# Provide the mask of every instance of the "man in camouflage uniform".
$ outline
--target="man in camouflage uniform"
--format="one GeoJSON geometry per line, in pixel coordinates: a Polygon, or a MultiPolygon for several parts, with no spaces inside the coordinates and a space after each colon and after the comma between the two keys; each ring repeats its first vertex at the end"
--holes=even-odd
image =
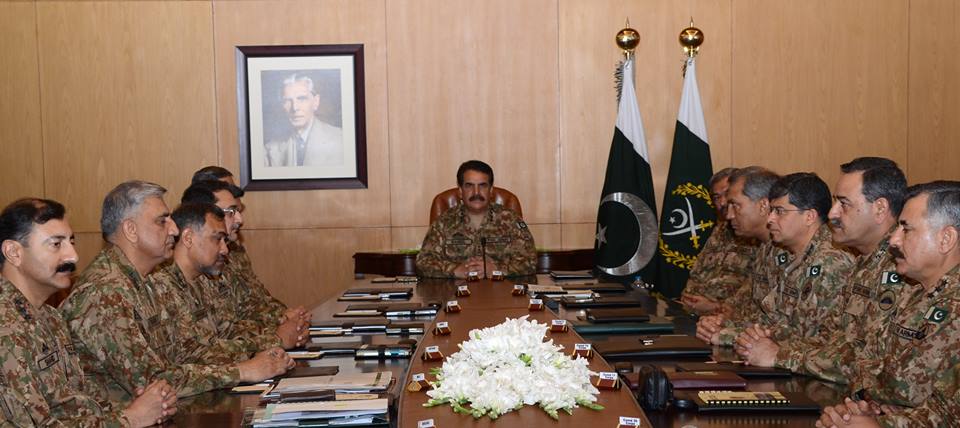
{"type": "MultiPolygon", "coordinates": [[[[828,187],[816,174],[796,173],[782,177],[770,190],[770,210],[767,225],[772,239],[781,249],[766,252],[764,256],[768,258],[759,271],[762,276],[755,279],[767,284],[768,292],[760,301],[760,311],[740,314],[732,318],[718,339],[721,344],[727,345],[747,327],[757,324],[774,329],[769,332],[773,341],[782,341],[791,338],[815,338],[818,342],[839,327],[829,323],[840,309],[837,303],[841,286],[852,268],[852,259],[849,254],[832,246],[829,228],[826,224],[831,202],[828,187]]],[[[737,349],[743,355],[749,352],[742,337],[737,349]]]]}
{"type": "MultiPolygon", "coordinates": [[[[769,270],[766,280],[773,287],[761,302],[763,316],[753,321],[773,330],[771,339],[778,342],[802,337],[818,343],[840,328],[832,323],[841,308],[839,304],[840,290],[853,267],[853,262],[850,254],[833,246],[827,221],[831,203],[830,191],[825,183],[813,173],[796,173],[785,176],[771,189],[768,227],[773,241],[783,248],[775,257],[776,269],[769,270]]],[[[742,339],[738,344],[738,351],[743,355],[750,353],[742,339]]],[[[738,327],[748,327],[742,323],[738,327]]]]}
{"type": "Polygon", "coordinates": [[[6,207],[0,215],[0,264],[3,275],[0,279],[0,426],[77,426],[96,427],[147,426],[159,423],[176,412],[176,395],[164,380],[156,381],[139,391],[136,398],[124,409],[113,407],[108,403],[101,403],[86,393],[87,383],[64,321],[56,310],[44,303],[53,293],[70,288],[70,278],[78,258],[73,243],[73,232],[64,217],[65,208],[54,200],[22,199],[6,207]]]}
{"type": "Polygon", "coordinates": [[[717,213],[718,225],[705,244],[690,272],[681,300],[684,305],[695,312],[702,314],[710,314],[720,309],[720,302],[734,295],[741,286],[747,282],[755,259],[759,241],[754,239],[737,237],[733,230],[725,219],[727,202],[726,193],[729,187],[729,178],[737,169],[726,168],[713,175],[710,180],[711,196],[717,213]]]}
{"type": "Polygon", "coordinates": [[[899,219],[899,226],[890,239],[890,250],[895,258],[897,272],[915,282],[914,290],[899,302],[895,314],[876,331],[868,332],[863,348],[850,356],[859,359],[851,365],[859,368],[850,381],[856,399],[825,409],[817,426],[875,426],[900,427],[957,426],[960,413],[960,293],[960,182],[934,182],[909,187],[906,201],[899,219]]]}
{"type": "Polygon", "coordinates": [[[179,397],[188,396],[215,389],[234,386],[241,381],[256,382],[285,372],[292,364],[292,360],[279,348],[264,352],[251,359],[235,365],[209,365],[190,363],[184,360],[187,353],[180,349],[178,335],[190,334],[175,322],[185,303],[179,292],[149,279],[147,275],[171,256],[178,229],[169,218],[169,212],[162,198],[166,190],[156,184],[139,181],[130,181],[118,185],[105,197],[101,219],[102,233],[109,244],[91,263],[81,275],[73,292],[61,305],[61,312],[67,322],[84,370],[98,388],[95,395],[99,400],[124,403],[132,399],[137,389],[156,379],[166,379],[176,390],[179,397]]]}
{"type": "Polygon", "coordinates": [[[840,303],[842,310],[835,314],[838,318],[824,323],[839,326],[840,330],[830,334],[823,340],[798,339],[777,343],[765,337],[759,329],[749,329],[746,336],[741,336],[750,350],[747,360],[750,364],[760,366],[775,366],[841,383],[847,383],[853,368],[840,364],[862,348],[866,332],[875,330],[888,321],[904,291],[909,289],[896,273],[893,259],[888,253],[888,241],[903,205],[903,196],[906,186],[905,174],[889,159],[866,157],[856,159],[841,166],[843,174],[838,181],[830,214],[834,244],[852,249],[858,254],[853,272],[841,289],[840,303]]]}
{"type": "MultiPolygon", "coordinates": [[[[748,267],[749,271],[734,294],[725,300],[718,314],[701,317],[697,326],[697,336],[706,342],[719,343],[718,334],[723,327],[724,321],[733,316],[740,318],[753,315],[759,311],[759,303],[769,290],[762,273],[767,261],[773,258],[763,256],[777,248],[770,242],[770,236],[766,224],[770,206],[768,196],[770,190],[779,177],[773,172],[759,166],[751,166],[736,170],[729,178],[729,187],[726,193],[727,207],[725,224],[739,239],[755,243],[756,247],[747,253],[753,261],[748,267]]],[[[733,343],[731,338],[727,343],[733,343]]]]}
{"type": "Polygon", "coordinates": [[[216,279],[225,267],[227,253],[226,230],[223,211],[211,204],[185,203],[175,209],[171,215],[180,232],[175,248],[172,262],[164,264],[152,277],[152,281],[179,291],[183,297],[185,305],[178,313],[180,319],[177,323],[187,329],[192,329],[191,333],[177,336],[182,340],[180,347],[183,351],[191,354],[189,360],[197,363],[216,364],[228,364],[247,359],[256,349],[251,349],[250,343],[244,340],[219,337],[218,323],[210,302],[221,300],[216,279]]]}
{"type": "Polygon", "coordinates": [[[450,277],[463,278],[472,272],[490,275],[497,270],[509,277],[536,274],[536,250],[532,236],[523,220],[514,212],[490,201],[494,180],[492,168],[484,162],[472,160],[462,164],[456,175],[462,203],[444,212],[430,227],[417,256],[416,264],[419,275],[430,277],[450,277]]]}
{"type": "Polygon", "coordinates": [[[214,288],[205,303],[217,325],[218,336],[223,339],[240,340],[246,343],[250,352],[277,346],[289,349],[302,345],[308,337],[306,333],[310,320],[310,314],[301,307],[288,309],[270,294],[254,272],[249,258],[240,240],[240,232],[243,222],[241,197],[244,191],[224,180],[196,182],[184,191],[181,203],[200,203],[213,204],[222,210],[228,235],[226,265],[217,279],[208,285],[214,288]]]}

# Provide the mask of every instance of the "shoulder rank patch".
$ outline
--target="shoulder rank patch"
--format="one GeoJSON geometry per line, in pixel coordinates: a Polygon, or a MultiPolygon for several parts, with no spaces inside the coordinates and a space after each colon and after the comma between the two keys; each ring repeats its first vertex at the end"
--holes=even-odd
{"type": "Polygon", "coordinates": [[[809,268],[808,275],[811,277],[819,277],[822,271],[821,265],[814,265],[809,268]]]}
{"type": "Polygon", "coordinates": [[[925,316],[926,320],[936,323],[940,323],[947,319],[949,312],[948,310],[936,307],[931,307],[927,312],[925,316]]]}
{"type": "Polygon", "coordinates": [[[522,220],[518,220],[517,223],[518,228],[522,229],[526,229],[527,227],[526,223],[522,220]]]}
{"type": "Polygon", "coordinates": [[[887,271],[882,273],[881,284],[899,284],[901,281],[901,277],[897,272],[891,271],[887,271]]]}
{"type": "Polygon", "coordinates": [[[786,252],[783,252],[776,256],[776,261],[778,265],[782,265],[786,263],[788,259],[788,256],[786,252]]]}

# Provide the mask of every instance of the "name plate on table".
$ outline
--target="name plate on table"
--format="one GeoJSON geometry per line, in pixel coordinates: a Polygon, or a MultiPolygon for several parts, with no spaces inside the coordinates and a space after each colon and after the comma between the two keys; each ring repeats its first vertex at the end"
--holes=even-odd
{"type": "Polygon", "coordinates": [[[417,426],[419,428],[433,428],[435,427],[434,420],[432,419],[426,419],[428,420],[424,420],[418,421],[417,426]]]}
{"type": "Polygon", "coordinates": [[[625,417],[621,416],[618,423],[617,428],[633,428],[641,426],[641,420],[638,418],[629,417],[625,417]]]}
{"type": "Polygon", "coordinates": [[[569,327],[567,321],[563,319],[555,319],[557,320],[552,320],[550,328],[551,332],[563,333],[568,331],[569,327]]]}
{"type": "Polygon", "coordinates": [[[498,270],[494,270],[491,275],[491,279],[494,281],[503,281],[505,277],[505,275],[502,271],[498,270]]]}
{"type": "Polygon", "coordinates": [[[459,297],[463,297],[470,296],[471,293],[467,285],[461,285],[457,287],[456,296],[459,297]]]}
{"type": "Polygon", "coordinates": [[[543,299],[530,299],[528,309],[531,311],[543,311],[544,309],[543,299]]]}
{"type": "Polygon", "coordinates": [[[446,313],[456,313],[461,311],[461,308],[457,300],[453,300],[447,302],[444,309],[446,313]]]}
{"type": "Polygon", "coordinates": [[[450,335],[451,331],[448,322],[437,322],[433,330],[433,334],[436,336],[450,335]]]}
{"type": "Polygon", "coordinates": [[[424,390],[431,388],[428,382],[427,382],[423,373],[412,374],[410,385],[408,383],[407,390],[411,392],[416,392],[424,390]]]}
{"type": "Polygon", "coordinates": [[[511,294],[515,296],[521,296],[525,294],[526,294],[526,286],[523,284],[515,284],[513,287],[511,294]]]}
{"type": "Polygon", "coordinates": [[[472,281],[470,282],[478,281],[480,280],[480,276],[478,272],[474,271],[472,271],[467,274],[467,281],[472,281]]]}
{"type": "Polygon", "coordinates": [[[444,357],[440,351],[438,346],[430,346],[425,349],[422,358],[425,361],[435,361],[442,360],[444,357]]]}
{"type": "Polygon", "coordinates": [[[591,359],[593,355],[592,345],[588,343],[578,343],[574,345],[574,351],[572,355],[587,359],[591,359]]]}
{"type": "Polygon", "coordinates": [[[620,380],[618,374],[614,372],[599,372],[597,381],[595,385],[598,389],[607,390],[615,390],[620,388],[620,380]]]}

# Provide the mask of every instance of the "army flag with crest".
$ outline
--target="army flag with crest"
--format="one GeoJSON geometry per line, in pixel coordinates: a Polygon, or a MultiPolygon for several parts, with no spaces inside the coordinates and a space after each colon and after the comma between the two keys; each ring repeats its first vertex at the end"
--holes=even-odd
{"type": "Polygon", "coordinates": [[[633,80],[633,60],[631,56],[624,61],[618,71],[620,91],[618,114],[608,161],[598,212],[595,242],[595,269],[600,276],[621,281],[632,281],[640,274],[643,280],[651,284],[655,280],[657,263],[650,261],[656,255],[657,227],[656,209],[651,170],[642,121],[636,97],[633,80]]]}
{"type": "Polygon", "coordinates": [[[700,251],[709,237],[717,221],[708,183],[713,173],[704,117],[696,77],[695,58],[687,58],[681,98],[664,198],[658,246],[659,260],[657,290],[669,297],[679,297],[686,283],[690,272],[700,251]]]}

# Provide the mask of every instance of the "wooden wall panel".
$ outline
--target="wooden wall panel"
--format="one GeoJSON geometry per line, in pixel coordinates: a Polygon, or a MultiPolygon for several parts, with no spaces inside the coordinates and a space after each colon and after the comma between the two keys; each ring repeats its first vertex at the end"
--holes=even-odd
{"type": "Polygon", "coordinates": [[[250,45],[316,44],[364,44],[368,189],[346,190],[251,192],[246,197],[251,215],[250,228],[389,226],[390,196],[387,133],[387,75],[384,0],[344,1],[283,1],[217,2],[213,3],[216,58],[217,93],[221,163],[235,173],[239,172],[239,149],[237,127],[235,47],[250,45]]]}
{"type": "Polygon", "coordinates": [[[912,183],[941,179],[960,179],[960,169],[957,165],[960,158],[960,86],[956,80],[960,72],[960,57],[951,53],[953,43],[960,35],[960,5],[954,0],[913,0],[910,5],[910,95],[908,180],[912,183]]]}
{"type": "Polygon", "coordinates": [[[562,2],[560,7],[561,175],[562,223],[594,222],[616,118],[616,94],[612,78],[617,62],[623,57],[613,38],[629,17],[631,26],[640,32],[641,40],[637,50],[635,81],[638,101],[644,124],[659,209],[668,170],[682,84],[681,67],[685,58],[677,39],[680,31],[688,25],[692,15],[707,36],[698,65],[698,75],[715,165],[729,164],[730,125],[729,116],[730,6],[726,1],[668,2],[650,0],[626,3],[612,0],[590,2],[562,2]]]}
{"type": "Polygon", "coordinates": [[[562,228],[560,224],[528,224],[529,229],[534,238],[534,241],[537,248],[550,249],[558,249],[563,248],[562,244],[561,233],[562,228]]]}
{"type": "Polygon", "coordinates": [[[185,187],[194,169],[217,161],[213,87],[213,54],[210,4],[198,2],[41,2],[37,3],[43,119],[46,196],[62,201],[71,210],[74,230],[86,232],[99,230],[100,204],[105,193],[122,181],[136,179],[154,181],[177,193],[185,187]]]}
{"type": "Polygon", "coordinates": [[[0,51],[4,54],[0,65],[0,140],[4,154],[0,159],[0,203],[0,208],[22,196],[43,196],[43,160],[36,30],[36,16],[34,3],[0,3],[0,51]]]}
{"type": "Polygon", "coordinates": [[[288,305],[302,305],[309,308],[349,287],[354,279],[352,257],[355,252],[387,247],[390,237],[389,228],[353,228],[349,229],[299,229],[277,230],[248,230],[244,232],[245,242],[257,274],[273,295],[288,305]]]}
{"type": "Polygon", "coordinates": [[[908,0],[855,0],[839,2],[827,0],[791,1],[738,0],[733,5],[733,118],[734,164],[763,164],[782,173],[815,170],[832,186],[839,173],[839,164],[857,156],[876,155],[889,157],[901,163],[906,162],[907,82],[907,50],[908,0]]]}
{"type": "Polygon", "coordinates": [[[420,248],[429,226],[415,226],[413,227],[391,227],[391,238],[390,249],[395,250],[420,248]]]}
{"type": "Polygon", "coordinates": [[[387,2],[388,30],[388,82],[390,114],[391,225],[396,226],[418,226],[427,224],[426,209],[434,195],[456,185],[455,174],[460,162],[474,158],[485,160],[495,169],[496,184],[514,192],[522,200],[526,220],[532,223],[553,223],[559,221],[558,153],[557,16],[555,0],[516,1],[512,0],[445,0],[423,1],[393,0],[387,2]]]}
{"type": "Polygon", "coordinates": [[[562,224],[562,244],[563,248],[571,249],[582,248],[593,248],[595,243],[596,223],[566,223],[562,224]]]}

